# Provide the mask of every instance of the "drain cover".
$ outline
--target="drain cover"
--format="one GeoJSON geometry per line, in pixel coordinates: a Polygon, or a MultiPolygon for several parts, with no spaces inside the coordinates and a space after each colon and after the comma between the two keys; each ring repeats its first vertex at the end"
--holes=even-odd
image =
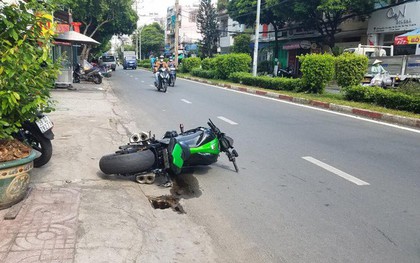
{"type": "Polygon", "coordinates": [[[179,213],[185,213],[184,209],[182,207],[179,203],[180,199],[172,196],[170,195],[162,195],[164,196],[153,197],[149,196],[148,198],[153,208],[158,209],[166,209],[171,208],[175,211],[179,213]]]}

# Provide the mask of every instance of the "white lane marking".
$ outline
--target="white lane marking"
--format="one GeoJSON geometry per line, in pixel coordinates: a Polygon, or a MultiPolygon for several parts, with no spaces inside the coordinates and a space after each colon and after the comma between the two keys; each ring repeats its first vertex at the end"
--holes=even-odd
{"type": "Polygon", "coordinates": [[[219,119],[224,121],[232,125],[237,125],[239,124],[235,122],[222,116],[218,116],[217,118],[219,118],[219,119]]]}
{"type": "Polygon", "coordinates": [[[358,116],[342,113],[329,110],[310,106],[296,103],[288,101],[278,99],[264,96],[256,94],[249,93],[235,90],[217,86],[209,84],[186,79],[182,79],[183,81],[187,81],[197,83],[199,83],[203,85],[213,87],[227,91],[234,92],[250,96],[258,97],[264,99],[275,101],[291,105],[294,105],[300,107],[307,108],[328,113],[351,118],[382,125],[399,129],[413,132],[418,133],[420,134],[420,130],[410,128],[393,124],[378,121],[374,120],[368,119],[358,116]]]}
{"type": "Polygon", "coordinates": [[[143,83],[146,82],[142,80],[141,82],[143,83]]]}
{"type": "Polygon", "coordinates": [[[149,85],[150,87],[154,87],[154,85],[149,85]]]}
{"type": "Polygon", "coordinates": [[[301,157],[304,159],[318,166],[335,174],[342,178],[347,180],[355,184],[360,186],[365,185],[370,185],[370,184],[353,176],[342,171],[338,169],[320,161],[312,157],[308,156],[306,157],[301,157]]]}
{"type": "Polygon", "coordinates": [[[192,104],[193,103],[185,99],[182,99],[180,100],[188,104],[192,104]]]}

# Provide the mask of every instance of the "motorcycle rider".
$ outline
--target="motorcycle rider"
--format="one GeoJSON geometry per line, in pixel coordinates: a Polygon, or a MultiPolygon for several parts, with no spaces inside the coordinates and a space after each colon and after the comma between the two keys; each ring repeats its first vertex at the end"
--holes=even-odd
{"type": "Polygon", "coordinates": [[[386,73],[386,71],[381,64],[383,62],[380,60],[376,59],[373,63],[372,65],[371,72],[373,75],[386,73]]]}
{"type": "MultiPolygon", "coordinates": [[[[175,80],[176,78],[176,71],[177,68],[175,63],[172,58],[170,58],[168,63],[168,67],[170,68],[174,68],[175,70],[173,70],[173,74],[175,80]]],[[[171,72],[172,74],[172,71],[171,72]]]]}
{"type": "Polygon", "coordinates": [[[154,70],[155,76],[155,83],[154,83],[156,87],[159,85],[159,78],[158,80],[159,73],[159,69],[162,67],[166,68],[168,71],[169,73],[169,68],[167,64],[164,60],[164,56],[162,55],[158,58],[160,59],[156,61],[154,70]]]}

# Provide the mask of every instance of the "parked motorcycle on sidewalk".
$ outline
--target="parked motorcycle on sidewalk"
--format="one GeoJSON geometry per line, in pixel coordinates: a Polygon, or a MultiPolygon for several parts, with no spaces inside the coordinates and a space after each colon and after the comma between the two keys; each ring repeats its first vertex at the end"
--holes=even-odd
{"type": "Polygon", "coordinates": [[[85,60],[84,61],[83,67],[78,62],[75,67],[73,74],[73,82],[76,83],[80,83],[81,80],[89,81],[93,81],[96,84],[100,84],[102,83],[102,79],[103,77],[100,71],[99,67],[95,67],[91,64],[85,60]]]}
{"type": "Polygon", "coordinates": [[[114,154],[105,155],[100,159],[99,164],[100,170],[106,174],[119,174],[125,176],[134,176],[136,181],[139,183],[153,184],[155,180],[155,176],[165,176],[167,180],[165,186],[171,186],[169,174],[177,175],[181,173],[182,168],[187,167],[203,165],[209,165],[217,162],[220,153],[224,152],[233,164],[237,173],[238,169],[236,162],[237,152],[233,147],[233,139],[228,136],[215,126],[213,122],[209,119],[208,123],[209,128],[201,127],[184,131],[182,125],[180,125],[181,131],[179,135],[176,131],[167,131],[161,140],[157,139],[149,133],[132,134],[128,144],[120,147],[114,154]]]}
{"type": "Polygon", "coordinates": [[[278,69],[278,71],[277,76],[282,77],[292,78],[294,77],[293,70],[289,67],[285,68],[282,68],[278,69]]]}
{"type": "Polygon", "coordinates": [[[23,123],[21,129],[16,133],[12,136],[20,141],[25,143],[32,147],[37,152],[37,156],[34,160],[34,167],[40,167],[48,163],[51,158],[52,154],[52,144],[51,142],[54,138],[54,134],[52,130],[53,124],[49,118],[49,117],[41,113],[37,114],[38,119],[32,122],[28,120],[23,123]]]}
{"type": "Polygon", "coordinates": [[[174,87],[176,78],[176,68],[174,67],[170,67],[169,76],[170,76],[169,81],[169,85],[173,87],[174,87]]]}
{"type": "Polygon", "coordinates": [[[157,89],[160,91],[166,92],[167,90],[168,85],[170,76],[166,68],[162,67],[158,69],[158,83],[155,83],[157,89]]]}

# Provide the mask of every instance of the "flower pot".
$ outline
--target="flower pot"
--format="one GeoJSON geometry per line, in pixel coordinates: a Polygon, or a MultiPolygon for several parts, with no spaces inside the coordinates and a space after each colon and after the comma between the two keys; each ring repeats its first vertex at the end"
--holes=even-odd
{"type": "Polygon", "coordinates": [[[9,207],[19,202],[24,198],[27,191],[30,179],[28,172],[33,168],[33,161],[36,156],[36,152],[32,150],[29,156],[27,157],[12,161],[0,162],[0,209],[4,209],[9,207]]]}

